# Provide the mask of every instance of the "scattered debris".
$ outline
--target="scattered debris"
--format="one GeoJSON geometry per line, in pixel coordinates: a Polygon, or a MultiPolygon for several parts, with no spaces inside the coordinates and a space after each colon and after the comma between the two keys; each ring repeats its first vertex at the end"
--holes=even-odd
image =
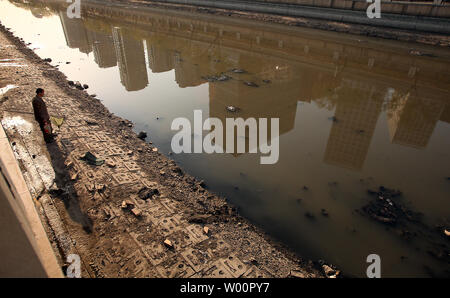
{"type": "Polygon", "coordinates": [[[246,73],[246,71],[242,69],[232,69],[231,72],[241,74],[246,73]]]}
{"type": "Polygon", "coordinates": [[[130,211],[132,212],[134,216],[139,217],[141,217],[142,213],[142,212],[141,210],[137,208],[134,208],[130,211]]]}
{"type": "Polygon", "coordinates": [[[209,82],[218,82],[216,81],[222,82],[227,81],[233,78],[229,76],[224,74],[220,74],[218,75],[207,76],[201,77],[204,79],[208,81],[209,82]]]}
{"type": "Polygon", "coordinates": [[[226,75],[220,75],[217,80],[223,82],[223,81],[227,81],[231,79],[231,77],[226,75]]]}
{"type": "Polygon", "coordinates": [[[48,63],[52,62],[52,59],[51,58],[46,58],[42,60],[45,62],[50,62],[48,63]]]}
{"type": "Polygon", "coordinates": [[[230,112],[234,112],[238,111],[238,108],[233,106],[228,106],[227,105],[226,110],[230,112]]]}
{"type": "Polygon", "coordinates": [[[253,87],[259,87],[259,85],[255,84],[257,83],[246,81],[244,81],[244,83],[246,86],[253,87]]]}
{"type": "Polygon", "coordinates": [[[85,154],[81,159],[92,165],[100,166],[104,164],[105,161],[101,159],[98,158],[90,152],[89,151],[85,153],[85,154]]]}
{"type": "Polygon", "coordinates": [[[427,53],[422,52],[417,50],[411,49],[410,48],[409,54],[412,55],[419,56],[434,57],[438,57],[435,54],[427,53]]]}
{"type": "Polygon", "coordinates": [[[205,214],[197,214],[188,218],[188,221],[191,223],[203,224],[207,223],[209,219],[212,216],[205,214]]]}
{"type": "Polygon", "coordinates": [[[106,190],[106,185],[104,184],[98,184],[97,183],[96,188],[98,192],[104,192],[102,191],[106,190]]]}
{"type": "Polygon", "coordinates": [[[203,229],[203,233],[206,235],[210,234],[209,233],[209,229],[206,225],[203,229]]]}
{"type": "Polygon", "coordinates": [[[152,199],[154,195],[158,195],[160,194],[158,189],[156,188],[155,188],[144,187],[140,189],[138,193],[138,197],[143,200],[152,199]]]}
{"type": "Polygon", "coordinates": [[[75,174],[72,174],[70,178],[72,182],[73,181],[74,181],[78,179],[78,173],[73,173],[75,174]]]}
{"type": "Polygon", "coordinates": [[[321,213],[323,216],[328,217],[329,215],[329,214],[325,209],[321,209],[321,213]]]}
{"type": "Polygon", "coordinates": [[[331,120],[336,123],[339,122],[337,118],[334,116],[330,117],[327,119],[331,120]]]}
{"type": "Polygon", "coordinates": [[[90,125],[91,126],[98,125],[98,122],[90,120],[85,120],[86,124],[90,125]]]}
{"type": "Polygon", "coordinates": [[[78,89],[79,90],[84,90],[84,89],[80,82],[78,80],[74,85],[74,87],[78,89]]]}
{"type": "Polygon", "coordinates": [[[152,149],[153,152],[157,152],[158,151],[158,147],[157,149],[156,147],[152,149]]]}
{"type": "Polygon", "coordinates": [[[147,138],[147,133],[145,131],[141,131],[140,133],[139,131],[138,137],[139,139],[144,140],[147,138]]]}
{"type": "Polygon", "coordinates": [[[322,268],[327,278],[337,278],[340,273],[340,271],[338,270],[336,270],[325,264],[324,265],[323,263],[322,268]]]}
{"type": "Polygon", "coordinates": [[[306,276],[301,272],[297,270],[291,270],[289,274],[289,277],[296,278],[305,278],[306,276]]]}
{"type": "Polygon", "coordinates": [[[164,244],[167,248],[172,249],[174,248],[172,243],[169,239],[165,239],[163,243],[164,243],[164,244]]]}
{"type": "Polygon", "coordinates": [[[315,217],[314,214],[313,214],[309,212],[305,212],[306,213],[304,214],[306,218],[307,216],[307,218],[312,220],[316,218],[315,217]]]}
{"type": "Polygon", "coordinates": [[[123,209],[127,209],[129,207],[134,207],[134,203],[130,202],[132,201],[126,200],[124,201],[122,201],[121,208],[123,209]]]}
{"type": "Polygon", "coordinates": [[[84,84],[82,86],[84,89],[88,89],[90,87],[86,84],[84,84]]]}

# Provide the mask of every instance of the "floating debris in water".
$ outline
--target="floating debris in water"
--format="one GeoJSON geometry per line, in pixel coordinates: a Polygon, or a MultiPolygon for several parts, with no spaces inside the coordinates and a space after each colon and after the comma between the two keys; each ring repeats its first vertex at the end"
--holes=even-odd
{"type": "Polygon", "coordinates": [[[228,106],[226,107],[227,111],[231,112],[235,112],[239,109],[236,107],[232,106],[228,106]]]}
{"type": "Polygon", "coordinates": [[[433,57],[438,57],[435,54],[427,53],[422,52],[417,50],[411,49],[409,52],[410,55],[420,56],[433,57]]]}
{"type": "Polygon", "coordinates": [[[141,131],[138,135],[138,138],[142,140],[145,140],[147,137],[147,133],[145,131],[141,131]]]}
{"type": "Polygon", "coordinates": [[[246,71],[242,69],[232,69],[231,72],[240,74],[245,73],[246,73],[246,71]]]}
{"type": "Polygon", "coordinates": [[[246,86],[253,87],[259,87],[259,85],[255,84],[257,83],[246,81],[244,81],[244,83],[246,86]]]}
{"type": "Polygon", "coordinates": [[[221,75],[203,76],[205,77],[201,77],[209,82],[218,82],[216,81],[222,82],[227,81],[233,78],[224,74],[219,74],[221,75]]]}
{"type": "Polygon", "coordinates": [[[334,116],[330,117],[327,119],[331,120],[336,123],[338,122],[338,119],[334,116]]]}
{"type": "Polygon", "coordinates": [[[218,81],[226,81],[231,79],[232,78],[226,75],[221,75],[218,79],[218,81]]]}
{"type": "Polygon", "coordinates": [[[312,220],[316,218],[315,217],[314,214],[313,214],[309,212],[305,212],[306,213],[304,214],[306,218],[307,216],[307,218],[312,220]]]}

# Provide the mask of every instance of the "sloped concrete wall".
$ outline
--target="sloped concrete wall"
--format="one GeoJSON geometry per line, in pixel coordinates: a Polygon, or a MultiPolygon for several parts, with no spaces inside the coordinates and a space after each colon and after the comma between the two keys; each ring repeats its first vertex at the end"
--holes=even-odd
{"type": "Polygon", "coordinates": [[[34,204],[7,138],[2,126],[0,124],[0,277],[63,277],[63,275],[36,210],[34,204]]]}

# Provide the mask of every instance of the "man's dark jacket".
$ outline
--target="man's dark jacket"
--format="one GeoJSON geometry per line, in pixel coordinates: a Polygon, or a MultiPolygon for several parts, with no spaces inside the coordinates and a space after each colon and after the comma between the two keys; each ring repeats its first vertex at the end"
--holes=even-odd
{"type": "Polygon", "coordinates": [[[35,96],[32,101],[32,103],[34,111],[35,119],[38,123],[42,125],[45,123],[43,122],[49,123],[50,119],[50,117],[45,103],[41,97],[37,96],[35,96]]]}

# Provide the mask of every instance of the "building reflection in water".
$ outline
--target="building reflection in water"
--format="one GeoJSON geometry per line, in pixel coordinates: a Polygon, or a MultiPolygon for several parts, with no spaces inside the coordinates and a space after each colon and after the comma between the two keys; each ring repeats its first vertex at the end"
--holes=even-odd
{"type": "Polygon", "coordinates": [[[393,109],[388,111],[388,121],[390,137],[392,143],[419,148],[425,148],[445,108],[445,104],[443,101],[439,101],[426,98],[416,98],[411,95],[411,93],[403,94],[394,93],[393,97],[397,99],[398,103],[393,109]]]}
{"type": "Polygon", "coordinates": [[[381,93],[377,92],[373,86],[367,85],[362,85],[352,86],[352,82],[348,82],[344,81],[338,92],[338,101],[336,107],[331,130],[329,136],[324,159],[326,163],[357,170],[361,170],[363,166],[376,126],[378,118],[382,110],[383,98],[381,93]]]}
{"type": "Polygon", "coordinates": [[[114,27],[112,30],[115,52],[117,57],[119,68],[121,81],[127,91],[137,91],[145,88],[148,84],[148,80],[143,41],[133,37],[132,33],[125,29],[118,27],[114,27]]]}
{"type": "Polygon", "coordinates": [[[93,51],[96,63],[102,68],[118,66],[122,83],[128,91],[141,90],[148,85],[144,43],[146,47],[149,67],[154,74],[174,70],[176,81],[181,88],[209,84],[209,103],[210,117],[218,117],[224,122],[227,117],[280,118],[280,135],[294,129],[298,101],[312,103],[335,111],[323,159],[325,163],[355,170],[362,170],[376,126],[382,112],[386,111],[390,139],[392,143],[418,148],[426,148],[438,121],[450,122],[450,110],[446,91],[450,85],[449,77],[444,75],[450,67],[449,63],[437,62],[425,57],[414,57],[386,50],[376,50],[347,42],[320,39],[312,35],[291,34],[269,26],[250,28],[230,23],[205,21],[186,16],[175,16],[157,11],[143,12],[117,8],[106,8],[87,3],[85,7],[86,17],[82,19],[68,19],[65,13],[59,14],[68,46],[87,54],[93,51]],[[233,67],[247,70],[247,75],[232,74],[233,79],[226,82],[208,82],[207,76],[229,73],[233,67]],[[99,29],[85,29],[91,15],[93,20],[100,16],[109,20],[99,29]],[[417,84],[423,85],[423,97],[408,90],[417,84]],[[254,80],[261,88],[254,88],[244,85],[243,80],[254,80]],[[226,106],[240,107],[239,113],[227,113],[226,106]]]}

